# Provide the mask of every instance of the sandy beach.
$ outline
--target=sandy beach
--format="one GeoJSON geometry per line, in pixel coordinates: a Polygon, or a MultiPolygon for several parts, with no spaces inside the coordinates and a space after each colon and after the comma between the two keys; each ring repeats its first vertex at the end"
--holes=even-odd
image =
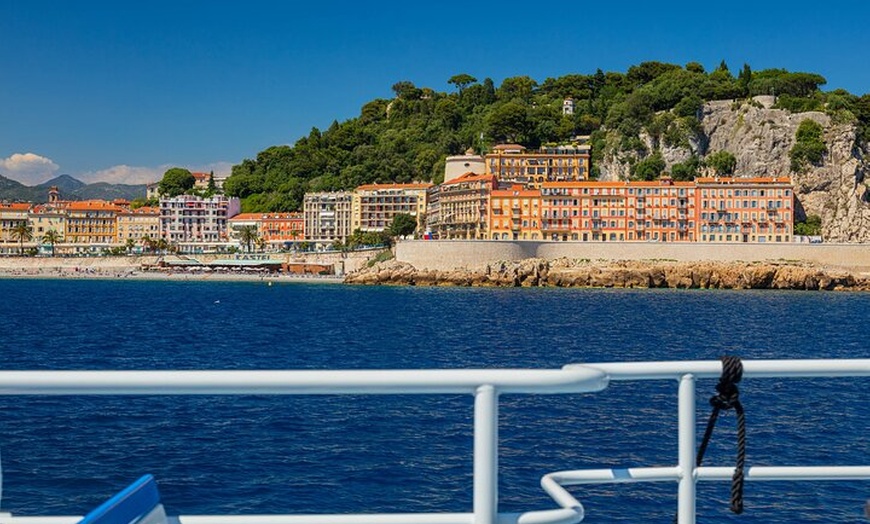
{"type": "Polygon", "coordinates": [[[313,283],[336,284],[344,282],[342,276],[301,275],[249,270],[220,270],[197,268],[153,268],[154,257],[39,258],[17,257],[2,257],[0,261],[0,279],[107,279],[130,280],[175,281],[230,281],[284,283],[313,283]]]}

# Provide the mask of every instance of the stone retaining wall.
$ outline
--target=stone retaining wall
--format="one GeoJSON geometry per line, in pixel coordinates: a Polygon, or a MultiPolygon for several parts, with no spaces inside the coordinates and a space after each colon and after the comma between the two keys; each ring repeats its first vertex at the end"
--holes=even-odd
{"type": "Polygon", "coordinates": [[[508,241],[435,241],[413,240],[399,242],[396,247],[396,260],[410,264],[417,269],[436,270],[447,270],[459,268],[480,269],[499,261],[515,261],[533,258],[552,260],[562,258],[586,260],[667,260],[683,262],[706,261],[738,262],[785,261],[799,261],[826,267],[842,268],[858,274],[870,274],[870,244],[733,244],[592,242],[508,241]]]}

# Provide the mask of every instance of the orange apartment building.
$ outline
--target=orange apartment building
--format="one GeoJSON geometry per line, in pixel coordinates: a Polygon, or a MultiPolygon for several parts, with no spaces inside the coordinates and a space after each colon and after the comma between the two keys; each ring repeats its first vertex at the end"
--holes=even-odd
{"type": "MultiPolygon", "coordinates": [[[[525,190],[530,200],[536,192],[540,201],[540,231],[542,239],[561,241],[640,241],[663,242],[791,242],[793,234],[793,190],[788,178],[700,178],[693,182],[675,182],[666,176],[656,181],[620,182],[581,181],[577,182],[544,182],[540,191],[525,190]]],[[[524,224],[524,209],[502,202],[504,192],[494,191],[490,219],[490,239],[523,239],[522,234],[516,236],[507,224],[524,224]]],[[[529,215],[527,219],[531,225],[535,216],[529,215]]],[[[532,239],[534,232],[528,231],[528,238],[532,239]]]]}
{"type": "Polygon", "coordinates": [[[264,213],[261,219],[259,231],[261,236],[266,243],[274,246],[283,247],[287,247],[287,243],[302,242],[304,239],[304,219],[302,213],[297,212],[295,213],[264,213]]]}
{"type": "Polygon", "coordinates": [[[484,156],[487,174],[495,175],[500,181],[523,183],[531,188],[540,189],[545,182],[560,181],[578,181],[588,179],[590,170],[590,150],[588,145],[566,145],[547,147],[542,147],[538,150],[528,150],[523,146],[515,144],[502,144],[494,147],[492,152],[484,156]]]}
{"type": "Polygon", "coordinates": [[[508,189],[496,189],[492,191],[490,199],[489,230],[489,238],[496,240],[541,240],[541,220],[540,216],[541,206],[541,191],[533,189],[527,189],[521,184],[514,184],[508,189]]]}
{"type": "Polygon", "coordinates": [[[234,240],[239,241],[239,232],[243,227],[250,226],[256,228],[257,234],[264,247],[271,251],[275,251],[291,247],[293,243],[304,241],[304,221],[302,213],[239,213],[228,220],[228,227],[234,240]]]}
{"type": "Polygon", "coordinates": [[[700,242],[791,242],[793,238],[794,208],[794,195],[791,180],[784,177],[730,178],[702,178],[696,179],[698,201],[697,206],[700,242]]]}

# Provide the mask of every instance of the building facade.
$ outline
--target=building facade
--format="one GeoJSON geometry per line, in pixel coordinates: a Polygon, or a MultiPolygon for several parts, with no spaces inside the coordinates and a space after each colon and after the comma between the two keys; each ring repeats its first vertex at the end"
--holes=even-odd
{"type": "Polygon", "coordinates": [[[420,184],[371,184],[357,187],[352,196],[352,231],[359,230],[363,232],[380,232],[389,229],[395,216],[399,214],[409,214],[417,220],[417,229],[422,231],[426,226],[427,191],[433,186],[429,182],[420,184]]]}
{"type": "Polygon", "coordinates": [[[223,251],[230,248],[228,226],[228,220],[240,212],[240,202],[238,198],[229,198],[223,195],[217,195],[207,198],[190,195],[181,195],[176,197],[160,199],[160,236],[169,243],[175,245],[181,253],[198,253],[214,251],[223,251]]]}
{"type": "Polygon", "coordinates": [[[479,175],[472,173],[468,173],[460,177],[440,185],[438,198],[439,204],[438,220],[436,232],[439,239],[487,239],[490,203],[491,194],[496,184],[496,177],[492,175],[479,175]]]}
{"type": "MultiPolygon", "coordinates": [[[[18,253],[19,249],[21,245],[18,238],[14,234],[15,229],[21,225],[30,226],[29,215],[32,204],[26,203],[0,203],[0,252],[7,253],[18,253]]],[[[31,242],[25,240],[25,246],[31,242]]]]}
{"type": "Polygon", "coordinates": [[[317,247],[324,248],[330,246],[336,241],[345,242],[352,232],[352,192],[318,192],[305,194],[303,203],[304,237],[306,241],[314,243],[317,247]]]}
{"type": "Polygon", "coordinates": [[[123,209],[117,213],[117,237],[116,242],[120,245],[125,245],[131,243],[140,250],[146,238],[157,240],[160,236],[160,211],[158,207],[144,206],[136,209],[123,209]]]}
{"type": "Polygon", "coordinates": [[[522,184],[514,184],[510,188],[492,190],[488,232],[489,238],[495,240],[541,240],[541,190],[527,189],[522,184]]]}
{"type": "Polygon", "coordinates": [[[697,207],[699,227],[699,242],[789,242],[793,240],[794,206],[794,194],[790,178],[729,178],[700,178],[696,180],[698,195],[697,207]]]}
{"type": "Polygon", "coordinates": [[[72,201],[62,203],[66,213],[64,239],[70,250],[75,253],[97,253],[114,246],[116,241],[117,214],[121,211],[121,208],[109,202],[98,200],[72,201]]]}
{"type": "Polygon", "coordinates": [[[514,144],[504,144],[495,146],[492,152],[485,156],[487,173],[495,176],[501,181],[526,184],[529,188],[540,189],[544,182],[561,181],[579,181],[588,179],[590,170],[590,147],[582,142],[577,144],[542,147],[538,150],[531,151],[520,145],[514,144]]]}
{"type": "Polygon", "coordinates": [[[301,243],[305,237],[303,213],[265,213],[261,219],[260,228],[260,234],[266,244],[276,249],[286,249],[291,248],[296,244],[301,243]]]}

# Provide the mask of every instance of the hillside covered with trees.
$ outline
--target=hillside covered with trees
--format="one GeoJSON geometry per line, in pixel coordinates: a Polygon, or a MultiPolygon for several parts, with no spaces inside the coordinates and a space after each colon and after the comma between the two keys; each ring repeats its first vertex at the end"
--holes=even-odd
{"type": "MultiPolygon", "coordinates": [[[[592,75],[572,74],[539,82],[527,76],[508,77],[497,88],[489,77],[481,81],[465,73],[448,78],[449,93],[402,81],[393,85],[394,99],[376,99],[363,105],[360,115],[322,131],[316,128],[292,145],[273,146],[235,166],[223,189],[230,195],[241,197],[245,212],[300,211],[304,192],[349,189],[368,183],[442,181],[444,157],[472,149],[480,153],[499,143],[514,142],[533,148],[548,143],[566,142],[576,135],[592,135],[594,176],[602,154],[649,148],[640,138],[641,132],[664,144],[673,145],[685,141],[698,126],[698,111],[706,100],[744,99],[758,95],[777,95],[776,107],[794,112],[822,110],[838,121],[853,121],[858,125],[857,142],[866,143],[870,137],[870,95],[857,96],[842,90],[822,92],[826,79],[816,74],[773,69],[754,71],[745,64],[735,76],[724,62],[709,73],[697,62],[682,66],[657,62],[644,62],[623,73],[597,71],[592,75]],[[572,98],[575,106],[574,115],[562,115],[563,99],[572,98]]],[[[654,152],[646,150],[631,170],[631,177],[649,179],[659,175],[661,166],[654,152]]],[[[691,179],[706,161],[727,165],[733,160],[723,155],[706,159],[694,158],[672,169],[674,178],[691,179]]]]}

